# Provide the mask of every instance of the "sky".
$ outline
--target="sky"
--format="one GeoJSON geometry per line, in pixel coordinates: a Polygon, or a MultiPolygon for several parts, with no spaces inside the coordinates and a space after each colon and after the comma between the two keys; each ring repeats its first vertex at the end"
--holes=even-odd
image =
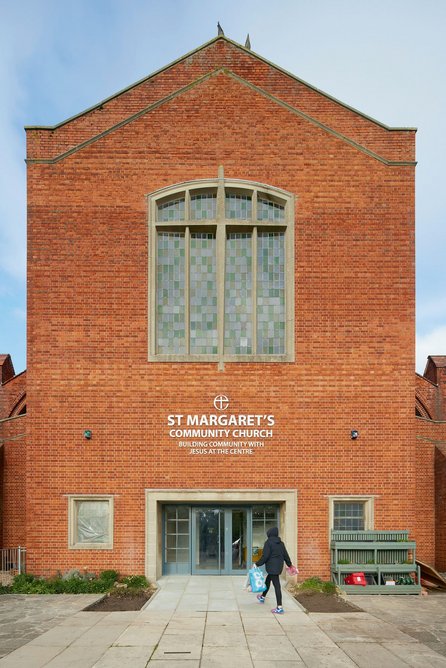
{"type": "Polygon", "coordinates": [[[217,35],[217,20],[229,38],[243,44],[249,32],[253,51],[334,97],[389,126],[417,127],[416,249],[417,289],[417,371],[422,374],[428,355],[446,354],[446,130],[446,2],[442,0],[233,0],[27,0],[0,0],[0,353],[11,353],[16,372],[26,369],[26,210],[25,125],[53,125],[82,111],[202,45],[217,35]]]}

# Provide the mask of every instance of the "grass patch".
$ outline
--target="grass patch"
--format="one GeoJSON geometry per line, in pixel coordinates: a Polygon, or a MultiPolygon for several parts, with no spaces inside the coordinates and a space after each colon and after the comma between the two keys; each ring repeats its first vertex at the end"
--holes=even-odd
{"type": "Polygon", "coordinates": [[[331,595],[335,595],[337,592],[337,587],[333,582],[329,581],[324,581],[318,577],[314,576],[307,579],[301,583],[292,586],[292,591],[296,594],[300,592],[316,592],[331,595]]]}

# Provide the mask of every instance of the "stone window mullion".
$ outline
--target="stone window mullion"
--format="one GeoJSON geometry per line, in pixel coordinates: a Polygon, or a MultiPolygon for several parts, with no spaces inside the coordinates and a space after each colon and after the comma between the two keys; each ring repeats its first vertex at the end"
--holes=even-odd
{"type": "Polygon", "coordinates": [[[257,190],[252,191],[252,220],[254,224],[257,220],[257,190]]]}
{"type": "Polygon", "coordinates": [[[188,355],[190,353],[190,227],[186,225],[185,232],[185,347],[188,355]]]}
{"type": "Polygon", "coordinates": [[[252,232],[252,354],[257,354],[257,226],[254,226],[252,232]]]}
{"type": "Polygon", "coordinates": [[[186,190],[185,195],[185,220],[188,221],[191,219],[191,215],[190,196],[190,190],[186,190]]]}
{"type": "Polygon", "coordinates": [[[217,218],[216,240],[217,254],[216,258],[217,268],[217,318],[218,346],[218,357],[221,364],[224,356],[224,340],[225,318],[225,254],[226,236],[225,213],[225,193],[223,171],[221,170],[218,181],[216,214],[217,218]]]}
{"type": "Polygon", "coordinates": [[[251,182],[226,179],[221,166],[216,180],[205,179],[164,189],[150,196],[149,220],[153,222],[150,235],[149,255],[150,277],[149,297],[151,304],[150,359],[164,361],[184,360],[187,356],[192,361],[218,360],[220,367],[225,361],[279,361],[294,359],[294,276],[294,201],[290,194],[275,188],[251,182]],[[157,242],[159,233],[165,238],[157,242]]]}

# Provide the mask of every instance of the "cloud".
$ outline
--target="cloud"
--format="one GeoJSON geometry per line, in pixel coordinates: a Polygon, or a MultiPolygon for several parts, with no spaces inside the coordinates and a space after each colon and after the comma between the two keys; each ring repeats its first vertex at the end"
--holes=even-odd
{"type": "Polygon", "coordinates": [[[424,334],[417,336],[416,355],[416,369],[418,373],[422,374],[424,370],[428,355],[442,355],[446,354],[446,325],[441,325],[424,334]]]}

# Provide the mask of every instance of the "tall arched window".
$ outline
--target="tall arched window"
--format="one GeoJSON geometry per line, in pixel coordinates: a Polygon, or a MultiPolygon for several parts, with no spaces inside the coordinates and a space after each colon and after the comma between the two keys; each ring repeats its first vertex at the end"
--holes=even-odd
{"type": "Polygon", "coordinates": [[[220,179],[213,181],[195,181],[159,191],[149,196],[150,260],[150,359],[160,361],[206,361],[210,360],[243,361],[289,361],[293,359],[293,274],[293,228],[294,214],[293,197],[288,193],[271,187],[244,181],[220,179]]]}

